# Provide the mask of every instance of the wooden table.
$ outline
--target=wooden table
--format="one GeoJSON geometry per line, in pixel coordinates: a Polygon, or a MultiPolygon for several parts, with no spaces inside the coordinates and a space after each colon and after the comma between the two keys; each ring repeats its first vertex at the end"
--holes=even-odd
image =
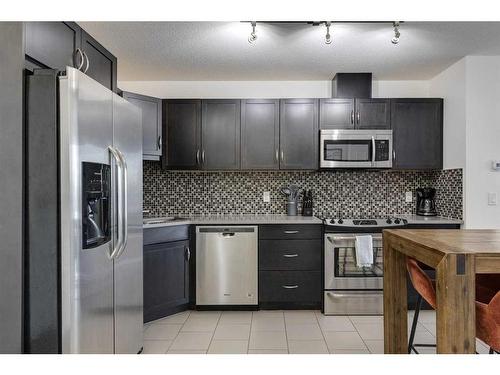
{"type": "Polygon", "coordinates": [[[436,322],[437,353],[475,353],[475,273],[500,273],[500,230],[423,230],[399,229],[399,230],[383,230],[384,265],[384,353],[408,353],[407,308],[407,283],[406,257],[410,256],[427,265],[436,269],[436,289],[437,299],[436,322]]]}

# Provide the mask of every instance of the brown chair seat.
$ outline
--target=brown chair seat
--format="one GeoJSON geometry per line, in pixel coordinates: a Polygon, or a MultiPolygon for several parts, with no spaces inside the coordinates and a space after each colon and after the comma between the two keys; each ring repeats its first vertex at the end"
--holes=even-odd
{"type": "MultiPolygon", "coordinates": [[[[476,276],[476,336],[496,351],[500,351],[500,274],[481,274],[476,276]]],[[[425,272],[421,268],[415,259],[407,257],[407,268],[412,284],[421,297],[434,309],[436,309],[436,297],[435,284],[425,272]]],[[[411,336],[410,348],[414,349],[412,340],[414,335],[411,336]]],[[[416,317],[418,320],[418,313],[416,317]]]]}

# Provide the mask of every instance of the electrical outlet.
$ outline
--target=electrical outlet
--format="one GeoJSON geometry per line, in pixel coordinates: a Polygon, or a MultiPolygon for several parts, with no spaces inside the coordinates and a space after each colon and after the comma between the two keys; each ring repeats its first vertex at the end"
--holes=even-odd
{"type": "Polygon", "coordinates": [[[407,191],[405,194],[405,202],[407,203],[411,203],[413,200],[413,195],[411,191],[407,191]]]}
{"type": "Polygon", "coordinates": [[[488,195],[488,205],[493,205],[491,206],[497,205],[497,193],[495,192],[489,192],[488,195]]]}
{"type": "Polygon", "coordinates": [[[270,203],[270,192],[266,191],[264,192],[263,193],[263,199],[264,203],[270,203]]]}

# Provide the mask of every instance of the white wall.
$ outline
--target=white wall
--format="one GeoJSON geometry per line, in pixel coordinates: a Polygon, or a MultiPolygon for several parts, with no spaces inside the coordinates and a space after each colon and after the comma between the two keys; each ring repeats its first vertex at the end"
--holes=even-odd
{"type": "MultiPolygon", "coordinates": [[[[200,98],[204,99],[212,98],[331,98],[331,81],[327,81],[118,81],[118,87],[123,90],[161,98],[200,98]]],[[[429,97],[429,81],[409,81],[373,81],[373,87],[372,91],[374,97],[429,97]]]]}
{"type": "Polygon", "coordinates": [[[444,147],[443,164],[445,169],[465,168],[465,151],[466,123],[465,112],[466,108],[465,101],[466,100],[465,59],[462,59],[435,77],[430,82],[430,93],[432,97],[439,97],[444,98],[444,147]]]}
{"type": "Polygon", "coordinates": [[[491,160],[500,160],[500,56],[485,57],[481,56],[467,56],[466,61],[466,166],[467,175],[465,183],[465,188],[467,196],[465,207],[467,214],[467,228],[500,228],[500,205],[494,206],[487,205],[488,192],[496,192],[500,197],[500,172],[496,172],[491,169],[491,160]]]}
{"type": "Polygon", "coordinates": [[[444,168],[464,168],[464,211],[465,227],[471,229],[500,229],[500,205],[492,206],[488,205],[488,192],[496,192],[500,197],[500,172],[494,172],[491,168],[491,160],[500,160],[500,56],[467,56],[447,69],[430,81],[430,95],[443,97],[445,102],[444,125],[444,168]]]}

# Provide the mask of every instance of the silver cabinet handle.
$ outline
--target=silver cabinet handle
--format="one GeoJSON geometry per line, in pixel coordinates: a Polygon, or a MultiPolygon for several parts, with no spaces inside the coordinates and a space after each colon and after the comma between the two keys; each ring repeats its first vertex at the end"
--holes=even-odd
{"type": "Polygon", "coordinates": [[[185,248],[186,256],[188,263],[190,260],[191,254],[190,249],[187,245],[185,248]]]}
{"type": "Polygon", "coordinates": [[[355,109],[351,110],[351,124],[354,124],[354,110],[355,109]]]}
{"type": "Polygon", "coordinates": [[[83,73],[86,73],[88,71],[90,64],[89,59],[85,51],[83,51],[83,56],[85,57],[86,65],[85,70],[84,68],[83,73]]]}
{"type": "Polygon", "coordinates": [[[275,154],[275,158],[276,162],[279,162],[279,151],[280,150],[276,149],[275,154]]]}
{"type": "Polygon", "coordinates": [[[161,150],[162,146],[162,139],[161,134],[159,137],[158,135],[157,146],[158,144],[158,149],[161,150]]]}
{"type": "Polygon", "coordinates": [[[296,234],[300,232],[297,230],[285,230],[284,233],[287,234],[296,234]]]}
{"type": "Polygon", "coordinates": [[[204,166],[205,162],[205,152],[203,149],[202,154],[202,163],[204,166]]]}
{"type": "Polygon", "coordinates": [[[357,123],[359,126],[360,120],[360,112],[358,109],[357,114],[357,123]]]}
{"type": "Polygon", "coordinates": [[[396,160],[396,153],[394,149],[393,152],[393,160],[396,160]]]}
{"type": "Polygon", "coordinates": [[[299,254],[284,254],[283,257],[288,258],[294,258],[299,256],[299,254]]]}
{"type": "Polygon", "coordinates": [[[123,242],[122,229],[121,231],[122,222],[120,219],[123,214],[122,211],[123,207],[121,203],[122,197],[121,195],[123,178],[122,177],[123,169],[122,160],[119,155],[117,149],[112,146],[109,146],[108,149],[111,155],[115,161],[118,173],[117,184],[118,201],[117,210],[118,221],[117,222],[117,238],[115,239],[113,248],[109,256],[111,259],[115,258],[120,251],[123,242]]]}
{"type": "Polygon", "coordinates": [[[196,153],[196,164],[199,165],[200,163],[200,150],[198,149],[196,153]]]}
{"type": "Polygon", "coordinates": [[[74,62],[75,68],[80,71],[84,63],[84,56],[81,49],[79,48],[78,47],[75,51],[75,55],[74,62]],[[79,64],[76,63],[77,57],[78,54],[80,56],[80,60],[79,64]]]}
{"type": "Polygon", "coordinates": [[[371,137],[372,149],[372,165],[374,165],[376,156],[376,145],[374,136],[371,137]]]}
{"type": "Polygon", "coordinates": [[[283,285],[282,288],[287,289],[296,289],[300,286],[296,285],[283,285]]]}
{"type": "Polygon", "coordinates": [[[284,162],[284,152],[285,151],[281,150],[281,162],[284,162]]]}

